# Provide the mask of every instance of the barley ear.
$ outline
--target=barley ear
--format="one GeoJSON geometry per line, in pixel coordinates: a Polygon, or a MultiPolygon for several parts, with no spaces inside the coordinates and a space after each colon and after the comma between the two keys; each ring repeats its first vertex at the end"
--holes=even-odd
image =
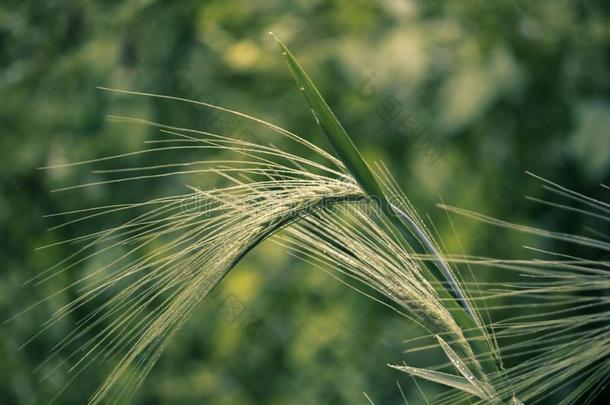
{"type": "MultiPolygon", "coordinates": [[[[278,37],[268,32],[278,44],[287,64],[288,68],[296,83],[307,102],[317,123],[321,128],[337,155],[362,188],[373,201],[380,204],[380,208],[398,230],[409,246],[417,252],[421,253],[426,251],[434,257],[438,271],[447,282],[453,294],[452,295],[440,284],[437,291],[445,302],[452,315],[465,331],[472,336],[472,344],[480,354],[485,372],[489,373],[498,372],[497,366],[489,354],[491,350],[480,343],[481,334],[485,334],[473,308],[467,299],[454,275],[445,261],[429,239],[412,218],[390,202],[367,163],[310,78],[295,57],[278,37]]],[[[424,270],[428,279],[433,280],[438,278],[428,271],[424,270]]]]}

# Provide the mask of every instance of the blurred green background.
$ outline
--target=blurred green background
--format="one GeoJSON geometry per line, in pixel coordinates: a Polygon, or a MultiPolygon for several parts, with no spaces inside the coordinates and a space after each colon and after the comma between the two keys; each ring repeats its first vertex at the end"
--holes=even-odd
{"type": "MultiPolygon", "coordinates": [[[[181,192],[184,184],[209,185],[208,178],[169,178],[119,187],[105,185],[66,193],[50,193],[53,188],[107,179],[85,167],[46,171],[37,167],[136,151],[148,140],[160,138],[154,129],[107,122],[107,114],[135,116],[196,129],[216,129],[234,135],[244,127],[218,121],[209,111],[173,102],[115,95],[96,89],[96,85],[165,94],[211,102],[270,120],[328,149],[267,31],[274,31],[299,58],[370,162],[384,161],[422,215],[430,214],[450,252],[459,247],[442,211],[434,207],[439,200],[509,220],[582,233],[582,220],[576,215],[555,215],[522,197],[542,194],[540,184],[524,174],[525,169],[594,197],[609,199],[597,185],[610,179],[610,3],[602,0],[512,0],[258,1],[5,1],[0,6],[0,314],[3,320],[67,285],[96,263],[88,263],[36,288],[20,286],[27,280],[73,252],[74,246],[66,245],[35,252],[36,247],[88,233],[109,225],[95,220],[46,232],[66,218],[44,218],[46,214],[181,192]],[[404,117],[420,133],[419,142],[403,134],[404,117]]],[[[280,404],[367,403],[364,391],[378,404],[399,403],[398,380],[411,403],[426,403],[411,379],[384,365],[402,361],[403,340],[416,336],[417,331],[397,315],[287,255],[274,243],[265,243],[236,268],[173,341],[136,395],[136,403],[280,404]],[[240,308],[235,318],[223,306],[228,298],[240,308]],[[254,332],[243,325],[246,318],[258,321],[254,332]]],[[[33,370],[84,313],[74,314],[24,348],[17,350],[58,307],[78,296],[69,288],[47,303],[0,327],[0,404],[45,404],[72,376],[61,366],[44,382],[33,370]]],[[[531,255],[521,249],[526,238],[460,219],[456,221],[459,241],[467,253],[511,258],[531,255]]],[[[105,376],[105,370],[92,369],[57,400],[63,404],[83,403],[105,376]]],[[[178,158],[185,161],[214,157],[210,152],[190,152],[178,158]]],[[[129,165],[151,164],[151,156],[134,156],[129,165]]],[[[423,390],[432,396],[440,387],[422,383],[423,390]]],[[[117,214],[116,224],[127,219],[117,214]]]]}

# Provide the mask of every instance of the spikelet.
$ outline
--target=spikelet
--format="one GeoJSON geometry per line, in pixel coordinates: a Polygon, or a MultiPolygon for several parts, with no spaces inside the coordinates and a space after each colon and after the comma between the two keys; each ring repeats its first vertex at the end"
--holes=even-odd
{"type": "MultiPolygon", "coordinates": [[[[462,209],[442,205],[446,210],[497,226],[560,242],[563,247],[577,246],[589,253],[591,258],[574,256],[563,252],[529,248],[532,252],[542,255],[543,259],[525,260],[506,260],[466,257],[449,258],[453,262],[466,262],[478,271],[493,271],[507,281],[485,288],[480,298],[499,311],[514,308],[529,308],[528,314],[494,319],[490,326],[500,342],[504,359],[518,359],[518,363],[507,370],[508,384],[495,383],[500,394],[514,392],[524,402],[538,401],[562,390],[568,391],[559,404],[588,403],[605,388],[610,378],[610,264],[607,260],[610,249],[607,235],[603,230],[610,219],[610,204],[591,198],[536,176],[532,175],[544,184],[544,189],[563,198],[565,202],[560,203],[531,198],[535,202],[554,208],[570,211],[594,219],[597,227],[585,229],[591,236],[575,235],[514,224],[462,209]]],[[[452,402],[459,397],[454,394],[443,399],[452,402]]]]}

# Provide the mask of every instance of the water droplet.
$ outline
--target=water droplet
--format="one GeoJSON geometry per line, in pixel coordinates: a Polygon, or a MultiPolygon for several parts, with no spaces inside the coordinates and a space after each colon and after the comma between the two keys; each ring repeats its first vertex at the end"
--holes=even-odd
{"type": "Polygon", "coordinates": [[[311,112],[317,124],[320,125],[320,122],[316,114],[313,109],[310,109],[311,112]]]}
{"type": "Polygon", "coordinates": [[[300,88],[301,91],[304,91],[304,87],[302,85],[300,88]]]}
{"type": "Polygon", "coordinates": [[[282,52],[282,55],[287,55],[287,53],[286,52],[282,52]]]}

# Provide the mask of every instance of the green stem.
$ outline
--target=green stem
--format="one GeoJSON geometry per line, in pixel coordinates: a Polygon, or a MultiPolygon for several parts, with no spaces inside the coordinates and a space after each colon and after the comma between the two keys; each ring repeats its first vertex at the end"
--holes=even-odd
{"type": "MultiPolygon", "coordinates": [[[[442,276],[448,283],[453,295],[440,284],[437,290],[454,319],[463,329],[477,332],[465,332],[465,336],[473,338],[471,346],[481,359],[481,366],[487,374],[500,371],[491,354],[491,348],[486,347],[487,339],[479,339],[485,336],[485,331],[476,321],[475,314],[448,266],[438,251],[413,219],[405,213],[391,205],[378,182],[357,148],[307,74],[296,59],[279,39],[270,33],[277,42],[285,58],[290,71],[311,109],[316,121],[323,131],[337,155],[364,191],[373,199],[381,202],[381,209],[384,214],[399,231],[407,244],[417,251],[425,250],[435,258],[435,263],[442,276]],[[413,243],[413,234],[416,238],[418,243],[413,243]]],[[[431,280],[438,279],[423,265],[424,276],[431,280]]]]}

